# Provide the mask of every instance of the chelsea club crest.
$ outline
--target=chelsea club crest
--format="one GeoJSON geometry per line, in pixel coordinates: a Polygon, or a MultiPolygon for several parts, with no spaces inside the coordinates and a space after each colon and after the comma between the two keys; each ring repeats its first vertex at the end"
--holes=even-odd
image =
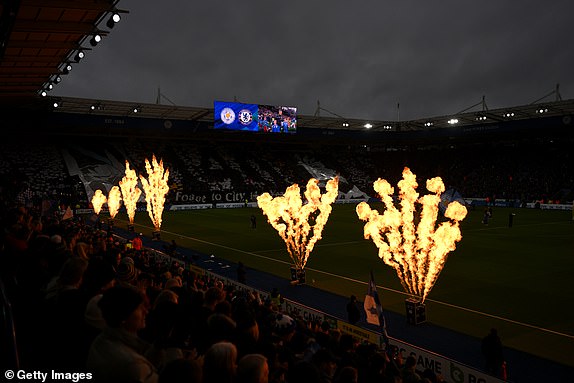
{"type": "Polygon", "coordinates": [[[253,120],[253,115],[251,111],[247,109],[242,109],[239,113],[239,120],[242,125],[249,125],[253,120]]]}

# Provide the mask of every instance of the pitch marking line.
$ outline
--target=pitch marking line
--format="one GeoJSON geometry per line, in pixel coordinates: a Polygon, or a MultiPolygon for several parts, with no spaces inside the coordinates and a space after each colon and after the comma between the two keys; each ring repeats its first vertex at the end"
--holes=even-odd
{"type": "MultiPolygon", "coordinates": [[[[574,339],[574,335],[567,334],[544,328],[526,323],[520,322],[506,318],[459,306],[431,299],[427,299],[427,301],[472,313],[499,320],[518,325],[561,336],[574,339]]],[[[281,260],[238,249],[215,243],[176,233],[168,231],[162,230],[165,233],[170,234],[191,240],[230,250],[260,258],[288,265],[292,263],[281,260]]],[[[311,268],[305,268],[308,270],[338,278],[339,278],[363,285],[369,284],[366,282],[343,276],[324,271],[311,268]]],[[[410,295],[405,292],[377,285],[378,288],[407,296],[410,295]]],[[[138,224],[135,225],[147,228],[151,228],[149,226],[138,224]]]]}

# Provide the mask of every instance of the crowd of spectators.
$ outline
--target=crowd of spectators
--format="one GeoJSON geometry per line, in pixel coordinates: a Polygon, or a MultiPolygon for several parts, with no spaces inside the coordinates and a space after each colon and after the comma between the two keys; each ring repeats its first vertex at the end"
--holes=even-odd
{"type": "Polygon", "coordinates": [[[224,286],[220,280],[198,275],[183,267],[183,262],[143,248],[139,250],[115,236],[77,219],[63,220],[57,212],[40,217],[39,210],[3,204],[1,219],[3,231],[0,270],[7,294],[12,304],[21,369],[54,370],[90,374],[94,381],[111,382],[247,382],[436,382],[442,380],[430,371],[416,371],[414,359],[401,360],[400,355],[382,351],[376,345],[360,343],[351,336],[331,327],[329,322],[307,321],[301,317],[291,317],[281,312],[275,299],[265,299],[257,293],[236,290],[232,285],[224,286]]]}
{"type": "MultiPolygon", "coordinates": [[[[378,178],[385,178],[393,185],[400,179],[403,168],[407,166],[415,173],[420,181],[437,176],[442,177],[447,188],[454,188],[465,198],[507,199],[523,203],[534,202],[565,202],[574,199],[573,161],[570,148],[573,143],[535,140],[517,143],[496,143],[447,147],[390,147],[383,143],[366,145],[337,145],[319,142],[311,148],[304,144],[237,142],[185,141],[156,143],[132,138],[124,142],[102,141],[92,145],[104,150],[108,146],[120,149],[135,170],[144,174],[144,159],[156,154],[170,170],[170,193],[167,197],[168,202],[173,201],[177,192],[208,195],[214,191],[240,191],[252,196],[266,192],[281,193],[294,182],[304,186],[312,176],[337,174],[341,176],[340,190],[346,192],[354,186],[374,198],[373,182],[378,178]]],[[[68,172],[58,150],[70,144],[45,142],[16,150],[3,147],[0,159],[0,174],[22,203],[35,199],[57,197],[67,203],[79,203],[84,207],[89,204],[86,195],[70,185],[68,172]]]]}

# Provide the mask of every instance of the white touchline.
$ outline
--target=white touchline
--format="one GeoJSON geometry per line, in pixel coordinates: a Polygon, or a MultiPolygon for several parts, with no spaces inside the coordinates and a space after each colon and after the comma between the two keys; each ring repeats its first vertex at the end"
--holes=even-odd
{"type": "MultiPolygon", "coordinates": [[[[445,306],[469,312],[491,318],[526,327],[549,333],[556,335],[574,339],[574,335],[567,334],[544,328],[530,324],[521,322],[471,309],[431,299],[425,299],[428,301],[445,306]]],[[[279,263],[290,265],[292,263],[281,260],[238,249],[215,243],[164,230],[162,232],[195,241],[226,249],[279,263]]],[[[340,275],[331,273],[324,271],[311,268],[305,268],[308,270],[319,273],[339,278],[363,285],[367,285],[369,283],[340,275]]],[[[381,286],[376,287],[399,294],[406,295],[410,295],[405,292],[381,286]]],[[[147,228],[151,228],[150,226],[135,224],[135,225],[147,228]]],[[[525,226],[534,226],[538,224],[533,224],[531,225],[522,225],[525,226]]],[[[349,244],[353,242],[344,242],[343,244],[349,244]]],[[[273,250],[264,250],[268,252],[273,250]]],[[[120,221],[127,222],[122,220],[120,221]]]]}

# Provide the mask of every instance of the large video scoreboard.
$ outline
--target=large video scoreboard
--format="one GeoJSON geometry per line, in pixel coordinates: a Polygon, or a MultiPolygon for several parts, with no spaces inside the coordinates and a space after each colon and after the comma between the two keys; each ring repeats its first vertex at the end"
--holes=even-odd
{"type": "Polygon", "coordinates": [[[271,133],[295,133],[297,130],[297,107],[275,106],[230,102],[214,101],[214,129],[222,129],[248,131],[271,133]]]}

